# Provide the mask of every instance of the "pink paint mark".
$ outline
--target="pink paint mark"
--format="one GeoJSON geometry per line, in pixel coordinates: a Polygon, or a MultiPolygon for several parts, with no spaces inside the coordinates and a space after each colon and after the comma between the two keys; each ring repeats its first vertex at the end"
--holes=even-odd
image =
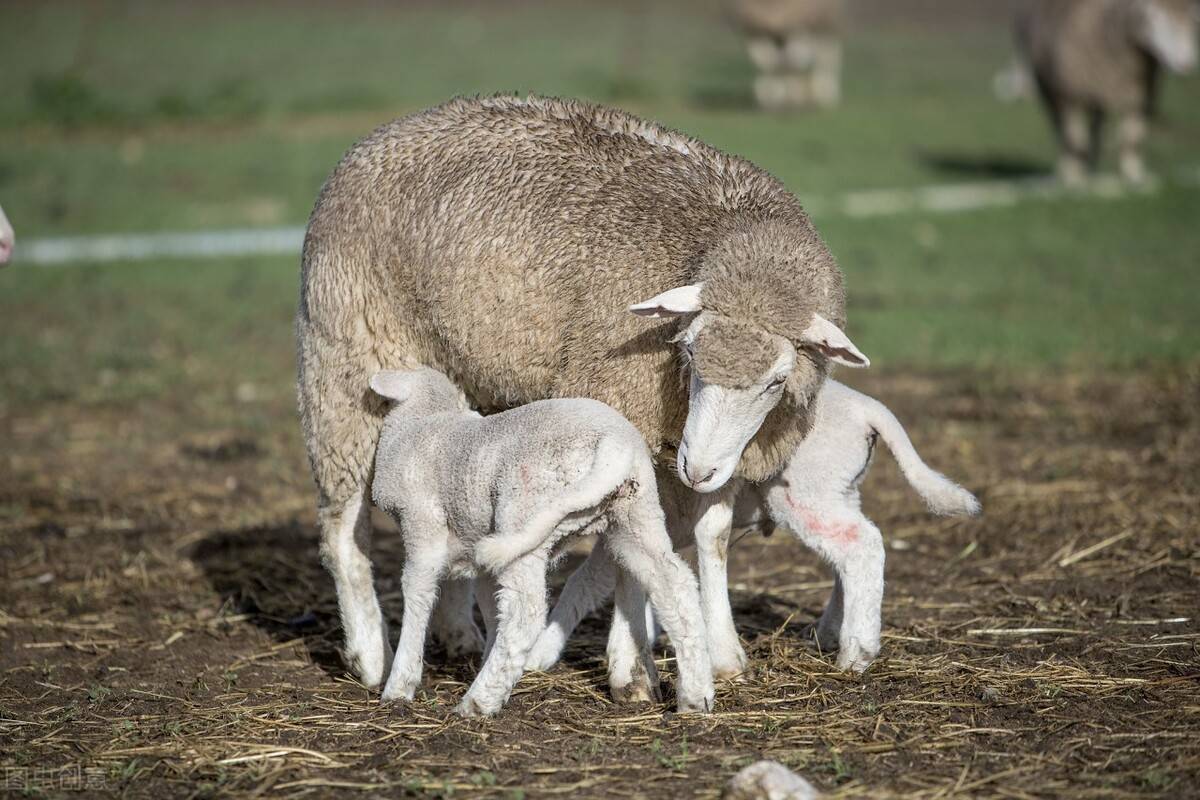
{"type": "Polygon", "coordinates": [[[519,472],[523,490],[525,494],[529,494],[531,480],[530,469],[527,464],[522,464],[520,467],[519,472]]]}
{"type": "Polygon", "coordinates": [[[814,509],[797,501],[789,492],[785,492],[785,498],[789,506],[795,511],[804,527],[814,535],[847,546],[857,542],[859,533],[857,523],[828,522],[822,519],[814,509]]]}

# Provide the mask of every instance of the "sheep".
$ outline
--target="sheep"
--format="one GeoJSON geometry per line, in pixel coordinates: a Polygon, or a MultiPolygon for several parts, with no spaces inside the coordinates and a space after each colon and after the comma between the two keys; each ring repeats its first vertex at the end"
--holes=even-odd
{"type": "MultiPolygon", "coordinates": [[[[795,196],[762,170],[694,139],[620,111],[570,100],[500,96],[455,100],[385,125],[350,149],[322,188],[306,230],[297,321],[299,415],[317,491],[322,557],[335,582],[349,667],[366,686],[377,688],[391,656],[368,560],[370,466],[383,415],[382,404],[363,389],[370,375],[383,368],[434,367],[447,374],[478,410],[499,410],[552,397],[585,397],[605,402],[631,421],[657,456],[659,486],[671,481],[667,462],[675,448],[687,453],[687,468],[677,470],[706,524],[696,532],[714,673],[736,673],[746,664],[721,587],[732,495],[724,488],[732,475],[761,481],[776,473],[808,429],[808,403],[834,362],[862,366],[868,361],[845,334],[844,278],[795,196]],[[686,386],[674,338],[688,336],[696,368],[686,386]]],[[[467,592],[461,592],[453,618],[468,639],[473,631],[467,592]]]]}
{"type": "Polygon", "coordinates": [[[840,39],[843,11],[843,0],[730,0],[728,7],[733,20],[746,36],[748,54],[759,73],[754,84],[755,98],[759,105],[768,110],[835,106],[840,100],[842,49],[840,39]]]}
{"type": "Polygon", "coordinates": [[[12,257],[15,245],[15,237],[13,229],[6,216],[1,206],[0,209],[0,267],[6,265],[12,257]]]}
{"type": "Polygon", "coordinates": [[[439,582],[445,574],[479,578],[479,600],[488,631],[483,665],[457,710],[466,717],[498,713],[522,673],[528,653],[546,622],[546,567],[556,544],[569,535],[601,532],[605,548],[622,568],[617,580],[619,616],[640,626],[640,663],[609,662],[614,693],[631,684],[634,670],[655,671],[646,631],[644,591],[677,650],[679,711],[710,711],[713,704],[713,684],[695,577],[672,548],[657,494],[651,453],[636,429],[610,407],[590,399],[544,400],[485,417],[469,409],[460,391],[439,371],[422,368],[411,371],[381,371],[371,378],[371,389],[394,404],[385,420],[376,456],[372,497],[401,527],[406,555],[402,581],[404,612],[399,645],[381,700],[412,699],[421,678],[425,634],[439,582]]]}
{"type": "MultiPolygon", "coordinates": [[[[895,457],[905,477],[937,515],[978,515],[981,505],[973,495],[923,463],[898,419],[881,403],[830,378],[816,399],[813,430],[798,446],[780,475],[759,484],[745,483],[737,498],[733,523],[738,528],[763,528],[772,523],[788,530],[832,565],[836,575],[833,593],[812,633],[822,652],[838,652],[837,665],[840,670],[865,671],[879,653],[885,553],[880,530],[861,512],[859,487],[868,470],[876,442],[881,437],[895,457]]],[[[546,670],[557,662],[569,635],[579,621],[603,602],[612,589],[613,571],[606,560],[590,556],[567,583],[546,627],[527,659],[527,670],[546,670]]]]}
{"type": "Polygon", "coordinates": [[[1030,4],[1017,20],[1016,35],[1019,54],[1028,64],[1059,140],[1060,152],[1058,172],[1064,183],[1079,184],[1099,159],[1101,130],[1107,115],[1119,117],[1117,132],[1121,176],[1134,183],[1148,178],[1141,152],[1148,118],[1152,116],[1162,66],[1175,73],[1191,72],[1197,64],[1196,0],[1057,0],[1030,4]]]}

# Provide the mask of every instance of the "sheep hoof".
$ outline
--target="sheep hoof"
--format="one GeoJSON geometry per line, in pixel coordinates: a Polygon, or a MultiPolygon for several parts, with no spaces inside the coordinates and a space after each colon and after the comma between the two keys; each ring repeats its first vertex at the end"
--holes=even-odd
{"type": "Polygon", "coordinates": [[[727,667],[722,669],[714,669],[714,679],[720,681],[726,681],[734,683],[745,683],[749,681],[752,676],[748,667],[727,667]]]}
{"type": "Polygon", "coordinates": [[[453,658],[460,658],[483,653],[484,639],[478,630],[473,625],[469,628],[457,628],[447,631],[440,632],[437,636],[444,648],[448,657],[453,658]]]}
{"type": "Polygon", "coordinates": [[[677,699],[677,713],[711,713],[715,707],[715,694],[710,688],[707,692],[680,694],[677,699]]]}
{"type": "Polygon", "coordinates": [[[661,692],[657,686],[651,686],[645,683],[633,682],[623,686],[610,686],[610,693],[614,702],[620,704],[647,703],[662,703],[661,692]]]}
{"type": "Polygon", "coordinates": [[[751,676],[748,657],[739,649],[736,653],[732,653],[720,658],[713,658],[712,663],[713,676],[715,680],[743,683],[749,680],[751,676]]]}
{"type": "Polygon", "coordinates": [[[869,668],[878,655],[879,647],[868,647],[855,640],[840,649],[836,664],[837,668],[843,671],[851,671],[857,674],[861,674],[869,668]]]}
{"type": "Polygon", "coordinates": [[[410,702],[415,698],[416,686],[410,686],[408,687],[386,687],[380,698],[380,705],[386,705],[397,704],[410,702]]]}
{"type": "Polygon", "coordinates": [[[489,704],[485,704],[477,698],[468,695],[455,707],[455,713],[464,718],[478,718],[494,716],[499,710],[499,706],[493,707],[489,704]]]}
{"type": "Polygon", "coordinates": [[[377,648],[348,648],[341,652],[343,662],[347,670],[369,690],[378,690],[383,683],[384,676],[389,672],[393,656],[390,648],[386,647],[376,652],[366,652],[377,648]]]}
{"type": "Polygon", "coordinates": [[[808,648],[821,653],[830,654],[838,651],[839,647],[838,635],[836,631],[823,630],[818,623],[810,623],[801,632],[802,642],[808,648]]]}

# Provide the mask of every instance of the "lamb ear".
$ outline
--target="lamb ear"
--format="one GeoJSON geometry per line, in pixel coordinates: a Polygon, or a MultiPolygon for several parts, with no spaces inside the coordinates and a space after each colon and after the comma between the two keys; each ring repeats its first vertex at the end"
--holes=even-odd
{"type": "Polygon", "coordinates": [[[631,305],[628,309],[635,315],[655,318],[674,317],[699,312],[701,308],[700,296],[703,284],[694,284],[677,287],[662,293],[648,300],[631,305]]]}
{"type": "Polygon", "coordinates": [[[808,347],[836,362],[850,367],[861,368],[870,366],[870,361],[838,327],[828,320],[814,313],[810,324],[801,335],[802,342],[808,347]]]}
{"type": "Polygon", "coordinates": [[[383,370],[374,374],[369,381],[370,388],[379,395],[399,403],[408,399],[411,393],[412,373],[407,371],[383,370]]]}

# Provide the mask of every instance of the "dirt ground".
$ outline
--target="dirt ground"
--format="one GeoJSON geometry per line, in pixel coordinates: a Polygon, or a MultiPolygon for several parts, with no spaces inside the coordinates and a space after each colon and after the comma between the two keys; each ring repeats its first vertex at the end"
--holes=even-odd
{"type": "MultiPolygon", "coordinates": [[[[450,710],[476,668],[431,649],[423,697],[409,707],[386,707],[342,671],[333,585],[319,564],[309,479],[288,397],[275,398],[277,423],[264,429],[195,429],[184,397],[120,407],[0,407],[0,759],[5,790],[37,796],[67,794],[80,787],[132,797],[384,795],[714,797],[737,768],[762,757],[778,759],[837,796],[1196,796],[1200,789],[1200,367],[1150,375],[999,378],[978,374],[875,375],[859,384],[894,406],[928,461],[980,493],[986,514],[969,522],[931,518],[904,486],[890,457],[881,455],[866,486],[868,510],[889,542],[882,658],[862,678],[840,674],[801,639],[832,584],[818,560],[785,535],[745,538],[732,549],[732,602],[755,670],[748,681],[720,686],[716,714],[678,717],[665,706],[618,707],[609,702],[604,684],[602,620],[589,620],[571,646],[565,666],[524,679],[504,712],[494,720],[460,720],[450,710]]],[[[394,626],[398,618],[400,557],[394,535],[377,536],[378,584],[394,626]]],[[[672,663],[662,654],[668,696],[672,663]]]]}

